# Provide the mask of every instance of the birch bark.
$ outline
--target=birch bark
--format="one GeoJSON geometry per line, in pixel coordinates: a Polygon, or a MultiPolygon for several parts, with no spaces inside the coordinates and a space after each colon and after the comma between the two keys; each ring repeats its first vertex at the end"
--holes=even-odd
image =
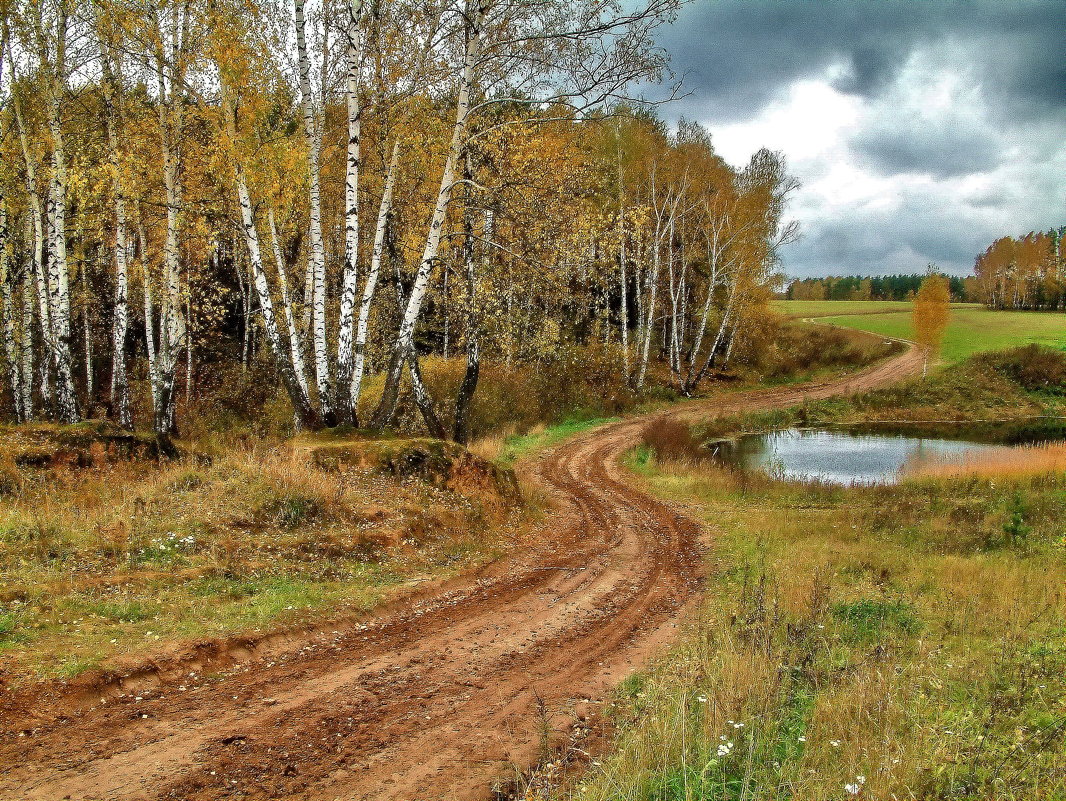
{"type": "Polygon", "coordinates": [[[126,359],[126,343],[129,322],[128,297],[128,275],[129,243],[125,193],[122,180],[121,149],[120,141],[123,118],[120,93],[119,62],[116,57],[100,11],[97,15],[97,32],[100,43],[102,74],[101,86],[106,113],[106,123],[110,165],[112,172],[112,189],[114,209],[114,245],[115,279],[112,340],[112,369],[110,389],[110,400],[113,414],[121,428],[133,429],[129,401],[129,388],[126,359]]]}
{"type": "Polygon", "coordinates": [[[156,48],[156,74],[159,97],[158,109],[166,206],[166,232],[163,251],[164,261],[164,290],[157,357],[157,388],[154,413],[154,429],[157,435],[168,436],[176,431],[174,414],[176,371],[187,332],[184,318],[181,291],[181,275],[180,232],[183,207],[180,167],[183,124],[183,102],[177,95],[184,82],[185,62],[187,55],[190,10],[188,2],[175,3],[170,8],[169,26],[159,24],[159,38],[156,48]],[[168,57],[165,52],[168,45],[172,55],[168,57]]]}
{"type": "Polygon", "coordinates": [[[268,212],[268,223],[271,236],[272,249],[279,277],[280,291],[280,300],[286,322],[293,368],[303,393],[310,398],[306,369],[300,332],[295,323],[285,261],[281,248],[276,226],[274,211],[271,207],[268,212]]]}
{"type": "Polygon", "coordinates": [[[21,405],[24,421],[30,421],[34,418],[33,395],[33,326],[34,296],[32,266],[27,266],[23,271],[22,283],[21,330],[21,376],[20,385],[22,394],[21,405]]]}
{"type": "Polygon", "coordinates": [[[403,367],[413,349],[413,335],[433,268],[437,260],[447,211],[455,185],[456,164],[462,152],[471,106],[471,96],[475,80],[475,69],[479,51],[485,12],[481,2],[476,0],[472,14],[466,16],[466,38],[464,58],[456,107],[456,115],[449,147],[423,253],[394,344],[381,399],[370,421],[372,428],[381,429],[388,423],[396,409],[403,367]]]}
{"type": "MultiPolygon", "coordinates": [[[[260,307],[263,325],[275,362],[294,408],[300,427],[312,429],[320,428],[321,422],[298,378],[291,359],[286,351],[279,332],[268,281],[263,265],[258,233],[243,164],[239,157],[234,157],[234,169],[238,200],[241,213],[241,224],[252,273],[252,279],[260,307]]],[[[236,143],[237,135],[233,106],[227,97],[224,101],[227,128],[230,140],[236,143]]]]}
{"type": "Polygon", "coordinates": [[[370,311],[380,274],[386,235],[393,197],[399,154],[399,141],[393,145],[390,162],[376,224],[374,241],[369,270],[365,283],[360,305],[355,335],[353,371],[350,394],[350,408],[353,424],[358,425],[358,402],[360,397],[365,367],[365,352],[368,333],[370,311]]]}
{"type": "Polygon", "coordinates": [[[52,170],[49,195],[49,225],[48,283],[53,345],[52,352],[56,375],[57,414],[61,422],[72,423],[78,420],[77,400],[73,380],[70,329],[70,294],[66,236],[67,177],[64,134],[61,123],[61,101],[66,88],[66,57],[67,11],[65,3],[59,3],[57,10],[54,58],[51,53],[38,6],[35,28],[40,62],[44,78],[46,117],[51,140],[52,170]]]}
{"type": "Polygon", "coordinates": [[[40,200],[35,159],[31,151],[18,92],[12,92],[12,105],[25,167],[24,179],[29,211],[27,240],[32,242],[32,263],[31,270],[36,289],[41,337],[46,356],[41,362],[40,385],[42,399],[46,408],[50,406],[52,397],[51,367],[54,363],[52,356],[54,341],[52,329],[50,303],[44,264],[45,242],[45,233],[43,225],[43,211],[40,200]]]}
{"type": "Polygon", "coordinates": [[[346,156],[345,195],[345,237],[344,264],[339,315],[336,392],[336,413],[342,422],[354,423],[351,399],[355,313],[355,303],[358,286],[359,232],[359,178],[361,158],[361,126],[360,75],[363,57],[363,38],[361,30],[364,6],[363,0],[349,0],[347,4],[346,35],[346,92],[348,135],[346,156]]]}
{"type": "MultiPolygon", "coordinates": [[[[478,288],[476,258],[474,245],[472,212],[467,208],[464,218],[464,261],[466,285],[465,330],[467,358],[465,372],[456,396],[453,432],[453,439],[457,442],[465,444],[469,437],[469,411],[478,384],[480,372],[480,321],[478,315],[478,288]]],[[[485,212],[484,232],[486,244],[491,243],[493,228],[493,214],[491,210],[485,212]]]]}
{"type": "Polygon", "coordinates": [[[146,245],[147,245],[146,234],[138,207],[137,214],[138,242],[139,246],[142,281],[146,349],[148,364],[148,375],[153,409],[157,408],[159,393],[159,377],[155,331],[155,319],[154,304],[146,245]]]}
{"type": "Polygon", "coordinates": [[[650,353],[650,347],[654,326],[654,318],[657,300],[661,255],[661,221],[657,219],[652,248],[652,266],[646,275],[648,300],[646,304],[640,359],[636,381],[636,388],[641,389],[645,383],[650,353]]]}
{"type": "Polygon", "coordinates": [[[334,424],[333,395],[327,346],[326,315],[325,256],[322,234],[321,209],[320,160],[322,134],[315,110],[310,83],[310,61],[306,39],[305,5],[303,0],[294,0],[294,9],[304,129],[308,152],[310,222],[309,227],[309,259],[311,324],[316,382],[319,396],[319,404],[324,422],[328,425],[334,424]]]}
{"type": "Polygon", "coordinates": [[[3,321],[4,354],[7,361],[12,397],[18,423],[25,421],[22,405],[21,376],[18,351],[15,334],[15,314],[13,298],[14,282],[11,269],[7,207],[6,199],[0,199],[0,305],[2,305],[3,321]]]}

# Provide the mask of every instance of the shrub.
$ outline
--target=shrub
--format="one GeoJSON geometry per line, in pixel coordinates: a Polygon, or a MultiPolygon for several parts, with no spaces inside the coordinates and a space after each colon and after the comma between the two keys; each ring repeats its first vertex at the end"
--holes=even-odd
{"type": "Polygon", "coordinates": [[[766,333],[767,342],[749,352],[742,350],[741,359],[757,372],[771,379],[781,379],[804,374],[814,370],[826,368],[860,367],[900,351],[903,346],[898,343],[851,330],[815,325],[778,324],[777,329],[770,327],[766,333]]]}
{"type": "Polygon", "coordinates": [[[709,457],[708,453],[694,436],[690,427],[676,420],[669,418],[658,418],[645,427],[643,435],[644,443],[653,451],[656,458],[661,461],[699,461],[709,457]]]}
{"type": "Polygon", "coordinates": [[[987,354],[979,358],[986,364],[1015,383],[1030,391],[1041,391],[1056,395],[1066,395],[1066,352],[1056,350],[1035,344],[1009,350],[987,354]]]}

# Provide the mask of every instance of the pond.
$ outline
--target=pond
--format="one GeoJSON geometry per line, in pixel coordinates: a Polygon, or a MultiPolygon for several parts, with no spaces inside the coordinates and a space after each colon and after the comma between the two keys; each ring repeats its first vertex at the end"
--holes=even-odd
{"type": "Polygon", "coordinates": [[[760,470],[783,480],[817,481],[841,485],[895,484],[906,471],[931,462],[951,462],[1013,450],[1010,446],[955,439],[792,428],[768,433],[745,435],[735,440],[712,443],[708,446],[719,460],[745,470],[760,470]]]}

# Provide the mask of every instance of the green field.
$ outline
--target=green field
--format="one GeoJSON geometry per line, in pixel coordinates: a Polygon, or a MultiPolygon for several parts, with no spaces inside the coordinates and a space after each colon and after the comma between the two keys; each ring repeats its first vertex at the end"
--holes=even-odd
{"type": "MultiPolygon", "coordinates": [[[[910,312],[912,304],[908,301],[884,301],[782,300],[772,302],[775,309],[791,317],[805,318],[860,314],[880,314],[896,312],[910,312]]],[[[954,309],[981,308],[979,304],[963,304],[951,304],[954,309]]]]}
{"type": "MultiPolygon", "coordinates": [[[[1066,314],[1050,312],[993,311],[976,304],[953,304],[951,318],[944,339],[942,357],[945,362],[957,362],[975,353],[1036,343],[1066,349],[1066,314]]],[[[779,301],[774,304],[781,311],[795,317],[816,318],[821,322],[865,331],[890,337],[912,339],[911,304],[907,302],[881,301],[779,301]]]]}
{"type": "MultiPolygon", "coordinates": [[[[1033,343],[1043,344],[1058,348],[1066,348],[1066,315],[1058,313],[994,311],[979,307],[954,309],[944,337],[942,359],[948,362],[957,362],[975,353],[1003,349],[1033,343]]],[[[914,338],[910,311],[871,315],[845,315],[821,318],[822,322],[858,329],[887,336],[908,339],[914,338]]]]}

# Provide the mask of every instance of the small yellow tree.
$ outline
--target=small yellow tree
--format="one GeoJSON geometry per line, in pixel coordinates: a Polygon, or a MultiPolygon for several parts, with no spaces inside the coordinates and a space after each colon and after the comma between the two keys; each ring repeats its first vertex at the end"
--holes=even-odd
{"type": "Polygon", "coordinates": [[[950,314],[950,292],[948,280],[943,275],[930,274],[923,281],[913,303],[913,325],[917,341],[924,351],[925,357],[924,375],[927,370],[930,356],[939,353],[950,314]]]}

